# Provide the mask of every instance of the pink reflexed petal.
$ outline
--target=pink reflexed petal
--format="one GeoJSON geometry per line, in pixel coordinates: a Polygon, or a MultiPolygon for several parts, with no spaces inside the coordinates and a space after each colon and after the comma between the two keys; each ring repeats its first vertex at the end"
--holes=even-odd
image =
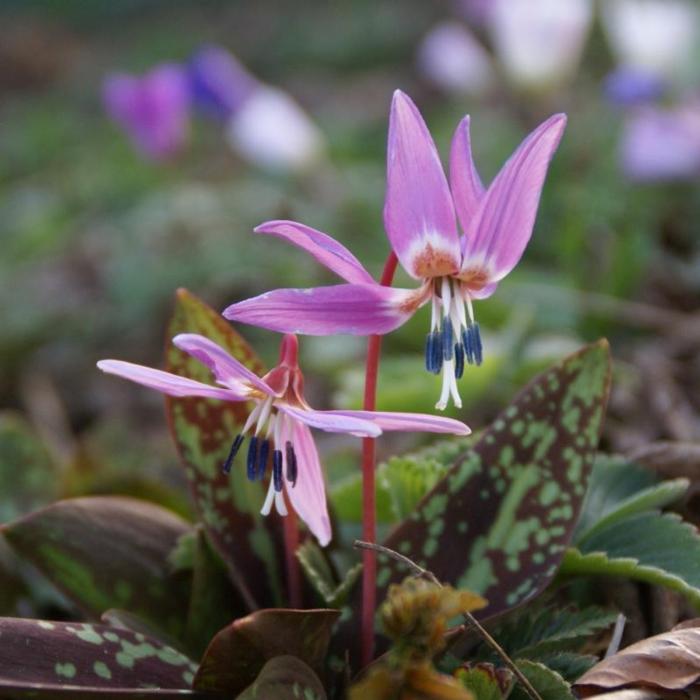
{"type": "Polygon", "coordinates": [[[351,411],[330,411],[326,413],[338,416],[351,417],[369,421],[385,431],[447,433],[458,435],[469,435],[472,431],[466,424],[454,419],[428,414],[393,412],[351,411]]]}
{"type": "Polygon", "coordinates": [[[498,281],[514,268],[523,253],[532,232],[542,189],[549,163],[560,141],[566,122],[566,115],[558,114],[545,121],[527,137],[504,166],[488,189],[477,214],[465,233],[463,269],[480,268],[488,270],[491,283],[498,281]]]}
{"type": "Polygon", "coordinates": [[[459,269],[460,259],[459,239],[452,199],[439,156],[431,136],[420,114],[409,97],[397,90],[392,101],[388,140],[387,167],[387,187],[384,214],[386,231],[394,251],[407,272],[418,279],[455,272],[459,269]]]}
{"type": "Polygon", "coordinates": [[[275,404],[279,410],[308,426],[329,432],[350,434],[360,437],[377,437],[382,431],[380,427],[367,419],[341,412],[331,411],[321,411],[299,408],[283,404],[275,404]]]}
{"type": "Polygon", "coordinates": [[[199,361],[209,368],[218,382],[226,386],[238,387],[242,381],[249,384],[267,395],[275,395],[272,389],[260,378],[221,347],[206,337],[196,334],[179,334],[173,338],[173,344],[199,361]]]}
{"type": "Polygon", "coordinates": [[[221,388],[208,385],[183,377],[155,369],[127,362],[115,360],[102,360],[97,363],[98,368],[107,373],[113,374],[169,395],[179,397],[193,396],[218,399],[228,401],[240,401],[247,400],[248,396],[244,388],[221,388]]]}
{"type": "Polygon", "coordinates": [[[450,156],[450,181],[455,207],[459,221],[464,231],[468,229],[477,212],[479,204],[483,198],[485,191],[473,161],[470,138],[470,117],[467,115],[462,119],[455,132],[452,142],[450,156]]]}
{"type": "Polygon", "coordinates": [[[374,283],[374,279],[351,252],[338,242],[326,234],[305,225],[291,221],[270,221],[262,224],[255,228],[255,232],[273,235],[289,242],[306,251],[322,264],[350,283],[363,283],[370,284],[374,283]]]}
{"type": "Polygon", "coordinates": [[[295,487],[285,482],[286,493],[294,509],[318,541],[321,546],[325,546],[331,541],[331,526],[327,508],[324,477],[317,449],[308,426],[293,421],[292,433],[290,437],[297,457],[298,469],[298,477],[295,487]]]}
{"type": "Polygon", "coordinates": [[[427,298],[423,290],[409,290],[384,287],[377,284],[371,285],[348,284],[307,289],[278,289],[229,306],[223,313],[227,319],[254,325],[278,332],[314,335],[348,334],[357,335],[385,334],[402,325],[427,298]]]}
{"type": "Polygon", "coordinates": [[[478,300],[482,300],[487,298],[491,296],[496,290],[498,286],[499,282],[491,282],[493,283],[488,283],[479,289],[475,289],[469,290],[469,294],[472,299],[478,300]]]}

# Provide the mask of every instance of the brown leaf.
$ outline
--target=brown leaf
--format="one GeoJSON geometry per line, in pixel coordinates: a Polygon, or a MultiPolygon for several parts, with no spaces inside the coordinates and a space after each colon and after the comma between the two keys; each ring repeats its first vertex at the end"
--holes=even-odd
{"type": "Polygon", "coordinates": [[[700,677],[700,620],[694,620],[679,626],[670,631],[641,641],[600,662],[581,677],[574,686],[580,696],[589,697],[602,691],[625,687],[648,687],[670,691],[684,690],[696,683],[700,677]]]}

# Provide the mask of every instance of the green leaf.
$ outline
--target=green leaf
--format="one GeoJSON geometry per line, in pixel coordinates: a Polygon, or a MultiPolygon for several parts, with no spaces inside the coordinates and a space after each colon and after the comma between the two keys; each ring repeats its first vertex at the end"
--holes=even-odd
{"type": "MultiPolygon", "coordinates": [[[[527,660],[517,660],[515,664],[539,694],[542,700],[576,700],[569,684],[557,673],[541,663],[527,660]]],[[[520,684],[516,683],[508,700],[530,700],[529,696],[520,684]]]]}
{"type": "Polygon", "coordinates": [[[171,575],[168,557],[178,538],[191,528],[187,523],[171,512],[147,502],[121,497],[88,497],[61,501],[6,525],[2,530],[13,549],[23,558],[33,563],[62,591],[89,615],[96,617],[110,608],[125,608],[176,637],[181,637],[184,625],[184,613],[189,595],[189,577],[171,575]]]}
{"type": "MultiPolygon", "coordinates": [[[[227,566],[231,579],[250,609],[282,601],[284,586],[284,572],[281,566],[282,540],[280,523],[276,516],[264,517],[259,512],[265,497],[262,483],[249,481],[240,465],[235,465],[228,476],[220,469],[227,456],[232,441],[239,432],[251,406],[244,403],[225,402],[198,398],[180,398],[166,397],[166,402],[171,426],[199,514],[215,548],[227,566]]],[[[234,357],[258,374],[263,374],[263,366],[245,340],[216,312],[184,289],[179,289],[175,309],[168,330],[169,337],[185,332],[202,334],[223,347],[234,357]]],[[[166,369],[171,372],[211,384],[211,375],[206,366],[169,343],[166,352],[166,369]]]]}
{"type": "Polygon", "coordinates": [[[216,635],[207,649],[195,678],[193,687],[197,690],[234,694],[240,692],[253,682],[265,663],[274,657],[289,654],[302,660],[318,673],[322,671],[332,630],[340,614],[338,610],[322,609],[311,610],[270,609],[258,611],[244,618],[235,621],[216,635]]]}
{"type": "Polygon", "coordinates": [[[571,575],[617,575],[668,587],[686,595],[696,604],[700,604],[700,537],[695,527],[682,521],[676,514],[662,514],[653,511],[635,514],[611,523],[597,531],[580,544],[580,548],[572,548],[567,551],[562,564],[561,573],[571,575]]]}
{"type": "Polygon", "coordinates": [[[509,670],[497,668],[493,664],[485,663],[478,663],[466,668],[461,668],[456,671],[455,676],[465,688],[471,691],[476,700],[501,700],[509,695],[513,682],[513,675],[509,670]]]}
{"type": "Polygon", "coordinates": [[[150,692],[157,697],[178,697],[171,691],[177,690],[180,696],[195,696],[188,692],[197,667],[191,660],[174,649],[142,634],[100,625],[6,618],[0,618],[0,697],[39,697],[43,698],[84,697],[115,698],[114,691],[119,691],[119,697],[137,698],[143,688],[163,689],[150,692]]]}
{"type": "Polygon", "coordinates": [[[499,643],[511,657],[541,660],[543,656],[562,651],[579,649],[589,637],[611,626],[616,621],[616,614],[593,606],[580,610],[549,607],[533,611],[525,610],[510,621],[497,628],[494,635],[499,643]]]}
{"type": "Polygon", "coordinates": [[[659,477],[650,470],[619,457],[599,455],[592,470],[588,491],[584,500],[581,517],[577,526],[573,542],[579,543],[606,526],[635,513],[665,507],[681,498],[689,486],[688,480],[680,478],[659,483],[659,477]]]}
{"type": "Polygon", "coordinates": [[[358,564],[348,570],[341,581],[337,581],[325,552],[312,539],[308,539],[296,550],[296,555],[308,580],[323,599],[325,603],[331,607],[336,607],[343,603],[346,596],[358,578],[362,570],[362,565],[358,564]]]}
{"type": "Polygon", "coordinates": [[[326,700],[326,693],[318,677],[311,668],[299,659],[293,656],[279,656],[270,660],[264,665],[255,681],[244,692],[237,696],[237,700],[326,700]]]}
{"type": "Polygon", "coordinates": [[[600,661],[596,656],[571,652],[554,652],[550,654],[542,654],[539,658],[530,660],[536,660],[543,664],[560,675],[569,683],[573,683],[592,667],[600,661]]]}
{"type": "MultiPolygon", "coordinates": [[[[578,516],[599,437],[609,386],[610,372],[608,343],[602,340],[573,355],[535,379],[495,421],[476,444],[422,500],[407,520],[395,529],[385,544],[433,572],[442,582],[479,593],[490,602],[486,609],[477,613],[478,618],[500,614],[537,595],[554,576],[571,536],[578,516]]],[[[405,566],[393,560],[380,562],[378,577],[379,596],[384,594],[387,586],[405,576],[405,566]]]]}
{"type": "Polygon", "coordinates": [[[54,500],[59,494],[59,475],[39,437],[30,425],[18,414],[3,411],[0,415],[0,491],[3,495],[0,505],[0,523],[4,523],[21,516],[54,500]]]}

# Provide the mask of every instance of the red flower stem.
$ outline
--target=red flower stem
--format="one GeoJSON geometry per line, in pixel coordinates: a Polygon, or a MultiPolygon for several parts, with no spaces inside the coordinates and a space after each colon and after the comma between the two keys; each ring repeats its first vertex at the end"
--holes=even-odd
{"type": "Polygon", "coordinates": [[[288,515],[282,518],[284,525],[284,538],[286,570],[288,587],[289,605],[292,608],[298,608],[302,607],[302,585],[300,565],[296,555],[296,551],[299,545],[299,531],[297,515],[289,503],[287,498],[287,505],[288,515]]]}
{"type": "MultiPolygon", "coordinates": [[[[374,654],[374,617],[376,605],[376,555],[370,551],[364,551],[363,558],[361,632],[361,658],[363,667],[370,663],[374,654]]],[[[362,489],[363,511],[362,515],[363,527],[362,532],[364,541],[375,543],[376,538],[375,454],[375,438],[364,438],[362,445],[362,489]]],[[[369,337],[368,344],[363,409],[369,411],[376,410],[376,398],[377,382],[382,336],[374,335],[369,337]]],[[[392,251],[386,260],[380,283],[384,286],[391,286],[398,262],[396,255],[392,251]]]]}

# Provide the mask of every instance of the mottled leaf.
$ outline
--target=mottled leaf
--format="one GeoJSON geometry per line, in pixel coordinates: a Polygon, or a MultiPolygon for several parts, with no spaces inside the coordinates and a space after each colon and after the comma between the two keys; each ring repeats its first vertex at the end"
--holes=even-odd
{"type": "Polygon", "coordinates": [[[468,689],[477,700],[501,700],[509,695],[513,684],[513,675],[510,670],[497,667],[489,663],[478,663],[465,668],[460,668],[455,672],[455,676],[464,687],[468,689]]]}
{"type": "Polygon", "coordinates": [[[266,662],[256,680],[241,694],[237,696],[237,700],[326,700],[326,693],[318,677],[310,667],[298,658],[289,655],[278,656],[266,662]]]}
{"type": "Polygon", "coordinates": [[[662,689],[668,691],[680,691],[696,685],[700,677],[700,621],[694,620],[694,626],[690,626],[686,623],[680,627],[670,631],[638,642],[601,661],[581,677],[575,685],[575,689],[580,696],[587,697],[608,690],[624,687],[636,687],[662,689]]]}
{"type": "Polygon", "coordinates": [[[545,665],[552,670],[557,672],[561,676],[569,683],[573,683],[598,662],[598,658],[594,655],[566,652],[553,652],[549,654],[541,654],[536,660],[545,665]]]}
{"type": "Polygon", "coordinates": [[[176,637],[181,635],[184,625],[184,613],[189,595],[189,577],[171,575],[167,557],[178,538],[191,527],[184,520],[159,506],[126,497],[89,497],[61,501],[4,526],[3,532],[13,548],[20,556],[34,564],[62,591],[89,615],[95,617],[110,608],[126,608],[176,637]]]}
{"type": "MultiPolygon", "coordinates": [[[[495,421],[476,444],[423,499],[408,520],[398,527],[385,542],[387,546],[404,554],[434,573],[441,581],[482,594],[490,604],[476,616],[487,617],[499,614],[535,596],[554,576],[571,536],[580,508],[599,437],[609,386],[610,372],[608,343],[602,340],[573,355],[535,379],[495,421]]],[[[394,560],[382,561],[377,572],[380,598],[388,584],[406,575],[404,567],[394,560]]]]}
{"type": "Polygon", "coordinates": [[[689,483],[687,479],[680,478],[661,482],[656,474],[650,470],[619,457],[598,455],[592,471],[589,486],[582,508],[581,516],[574,535],[574,542],[578,543],[605,527],[632,514],[663,507],[680,499],[687,490],[689,483]]]}
{"type": "MultiPolygon", "coordinates": [[[[576,700],[569,684],[556,672],[541,663],[527,660],[517,660],[517,666],[537,692],[542,700],[576,700]]],[[[516,683],[508,700],[531,700],[529,695],[520,684],[516,683]]]]}
{"type": "Polygon", "coordinates": [[[332,629],[340,614],[338,610],[324,609],[309,610],[269,609],[258,611],[234,622],[216,635],[206,651],[194,682],[194,689],[201,690],[233,693],[240,692],[254,681],[266,661],[281,655],[289,654],[302,660],[320,674],[322,670],[332,629]]]}
{"type": "Polygon", "coordinates": [[[679,516],[651,511],[633,515],[601,528],[581,542],[579,548],[572,548],[567,551],[562,564],[561,573],[572,575],[612,575],[635,579],[667,587],[685,594],[696,604],[700,604],[700,536],[695,527],[682,521],[679,516]]]}
{"type": "Polygon", "coordinates": [[[0,697],[110,697],[109,690],[119,690],[122,697],[139,697],[136,691],[148,689],[168,689],[185,691],[190,688],[197,667],[192,661],[175,650],[147,636],[102,625],[7,618],[0,618],[0,697]],[[133,695],[126,693],[130,690],[135,691],[133,695]]]}
{"type": "MultiPolygon", "coordinates": [[[[234,438],[238,433],[251,407],[244,403],[225,402],[199,398],[180,398],[166,397],[166,402],[171,426],[199,514],[215,548],[227,566],[230,576],[249,609],[281,602],[284,588],[284,573],[281,565],[281,528],[275,515],[265,518],[259,514],[265,495],[261,482],[250,482],[240,464],[236,463],[228,476],[221,469],[234,438]]],[[[263,373],[262,364],[245,340],[217,313],[187,291],[180,289],[177,294],[175,310],[168,329],[169,338],[184,332],[199,333],[219,344],[256,373],[263,373]]],[[[166,350],[166,369],[171,372],[207,383],[212,383],[211,373],[205,366],[168,342],[166,350]]]]}
{"type": "Polygon", "coordinates": [[[342,603],[350,590],[359,577],[363,565],[358,564],[348,570],[342,580],[338,581],[333,572],[325,551],[320,548],[314,540],[308,539],[296,550],[296,555],[308,580],[327,605],[335,608],[342,603]]]}

